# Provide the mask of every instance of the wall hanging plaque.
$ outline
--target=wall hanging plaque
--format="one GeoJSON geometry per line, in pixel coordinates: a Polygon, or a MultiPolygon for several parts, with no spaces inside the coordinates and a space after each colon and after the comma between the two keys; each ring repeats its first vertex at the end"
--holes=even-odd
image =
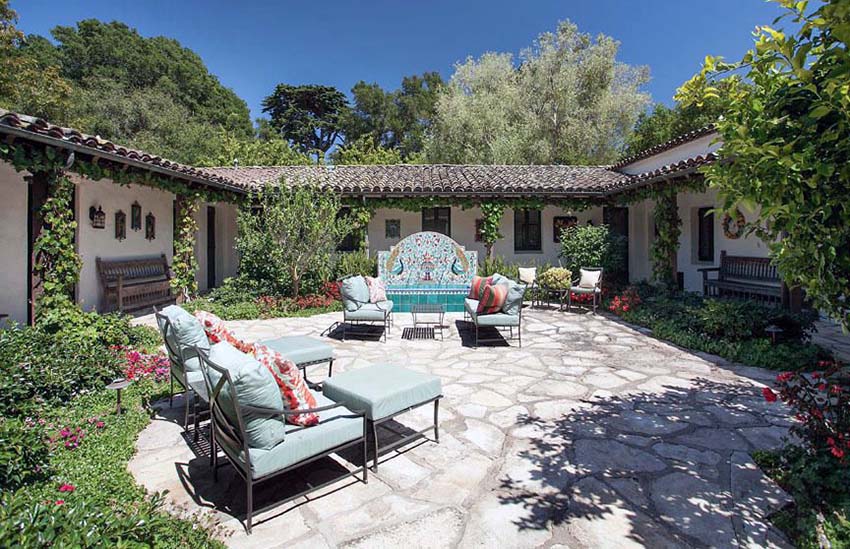
{"type": "Polygon", "coordinates": [[[120,241],[126,239],[126,214],[122,210],[118,210],[115,214],[115,238],[120,241]]]}
{"type": "Polygon", "coordinates": [[[96,229],[104,229],[106,221],[105,220],[106,215],[103,211],[101,206],[98,206],[95,210],[95,206],[91,206],[89,210],[89,215],[91,222],[91,226],[96,229]]]}
{"type": "Polygon", "coordinates": [[[385,222],[385,238],[400,238],[400,219],[387,219],[385,222]]]}
{"type": "Polygon", "coordinates": [[[155,216],[150,211],[145,218],[145,236],[148,241],[152,240],[156,238],[155,233],[155,216]]]}
{"type": "Polygon", "coordinates": [[[141,229],[142,223],[142,209],[140,204],[135,200],[131,207],[131,230],[137,231],[141,229]]]}

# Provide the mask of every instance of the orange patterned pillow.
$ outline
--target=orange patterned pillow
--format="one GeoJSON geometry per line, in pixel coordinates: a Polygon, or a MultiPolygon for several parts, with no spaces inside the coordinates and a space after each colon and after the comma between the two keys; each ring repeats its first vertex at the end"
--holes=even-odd
{"type": "Polygon", "coordinates": [[[481,299],[481,293],[485,287],[491,285],[494,277],[484,277],[474,276],[472,282],[468,296],[468,298],[472,299],[477,300],[481,299]]]}
{"type": "Polygon", "coordinates": [[[476,309],[478,314],[490,314],[500,312],[506,300],[508,291],[508,287],[504,284],[486,285],[481,293],[481,298],[476,309]]]}
{"type": "MultiPolygon", "coordinates": [[[[309,389],[301,372],[294,363],[286,359],[279,353],[262,344],[254,344],[254,357],[269,369],[278,385],[286,407],[290,410],[308,409],[317,407],[316,399],[309,389]]],[[[303,413],[305,414],[289,415],[285,416],[287,422],[297,425],[304,426],[316,425],[319,421],[319,416],[315,413],[303,413]]]]}
{"type": "Polygon", "coordinates": [[[240,351],[247,354],[253,354],[254,350],[254,344],[246,342],[238,338],[229,330],[224,326],[223,321],[217,316],[204,310],[198,310],[193,313],[196,318],[202,325],[207,337],[211,344],[219,343],[223,341],[228,343],[240,351]]]}

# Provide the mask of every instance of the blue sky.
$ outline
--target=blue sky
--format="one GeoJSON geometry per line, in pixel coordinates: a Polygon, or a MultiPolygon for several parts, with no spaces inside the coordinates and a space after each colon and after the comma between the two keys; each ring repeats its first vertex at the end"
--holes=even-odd
{"type": "Polygon", "coordinates": [[[249,104],[253,117],[260,116],[260,102],[278,82],[331,84],[348,93],[353,84],[362,79],[394,90],[404,75],[434,70],[449,78],[454,62],[489,51],[519,52],[541,32],[554,29],[558,20],[571,19],[583,32],[608,34],[621,41],[620,60],[630,64],[650,66],[652,79],[647,88],[655,101],[671,104],[675,88],[697,71],[706,53],[737,59],[752,43],[751,31],[758,24],[770,24],[781,11],[775,4],[757,0],[383,0],[309,2],[305,1],[213,0],[12,0],[12,6],[20,15],[19,28],[25,32],[46,35],[55,25],[71,25],[84,18],[123,21],[146,36],[163,35],[176,39],[199,54],[212,72],[249,104]]]}

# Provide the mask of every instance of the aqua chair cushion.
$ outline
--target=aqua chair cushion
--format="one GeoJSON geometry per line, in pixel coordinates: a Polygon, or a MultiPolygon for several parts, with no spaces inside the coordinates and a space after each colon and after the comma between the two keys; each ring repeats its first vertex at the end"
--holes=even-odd
{"type": "Polygon", "coordinates": [[[388,300],[372,304],[374,303],[367,303],[363,305],[358,309],[353,311],[344,311],[344,320],[367,321],[383,321],[386,313],[391,312],[394,305],[393,301],[388,300]]]}
{"type": "MultiPolygon", "coordinates": [[[[321,421],[318,425],[308,427],[286,424],[286,439],[270,449],[249,449],[252,470],[254,478],[260,478],[294,465],[304,460],[364,436],[364,419],[359,417],[342,417],[351,414],[351,410],[341,407],[318,413],[321,421]]],[[[318,392],[313,392],[318,407],[333,405],[333,402],[318,392]]]]}
{"type": "Polygon", "coordinates": [[[478,301],[467,298],[464,304],[466,311],[471,317],[474,323],[478,326],[519,326],[520,322],[520,318],[519,314],[515,315],[510,315],[502,313],[484,314],[478,314],[477,309],[478,301]]]}
{"type": "MultiPolygon", "coordinates": [[[[183,362],[180,361],[180,357],[169,356],[180,375],[186,372],[200,372],[200,365],[195,346],[207,352],[210,348],[210,344],[202,325],[195,317],[177,305],[170,305],[160,312],[169,319],[170,327],[168,331],[168,343],[182,354],[183,362]]],[[[163,333],[165,328],[158,320],[160,332],[163,333]]]]}
{"type": "MultiPolygon", "coordinates": [[[[284,440],[286,432],[286,424],[283,417],[284,406],[279,387],[270,371],[251,356],[244,354],[228,343],[222,342],[212,346],[209,353],[209,360],[218,366],[228,370],[245,427],[245,437],[250,448],[269,449],[284,440]],[[266,409],[281,415],[260,413],[247,410],[245,405],[266,409]]],[[[234,426],[238,425],[235,402],[226,382],[217,398],[221,409],[234,426]]],[[[215,388],[221,377],[218,371],[212,368],[207,369],[211,386],[215,388]]]]}
{"type": "Polygon", "coordinates": [[[350,311],[358,310],[364,303],[369,303],[370,294],[366,280],[363,276],[357,275],[342,280],[340,287],[340,292],[345,310],[350,311]]]}
{"type": "Polygon", "coordinates": [[[332,346],[317,339],[305,336],[285,336],[278,338],[261,342],[260,343],[277,352],[297,365],[302,364],[315,362],[330,361],[333,357],[333,348],[332,346]]]}
{"type": "Polygon", "coordinates": [[[522,307],[523,299],[526,290],[526,286],[509,279],[506,279],[500,283],[507,285],[508,289],[506,300],[501,309],[502,313],[510,315],[519,315],[522,307]]]}
{"type": "Polygon", "coordinates": [[[381,364],[353,370],[347,371],[327,379],[323,385],[323,396],[345,405],[348,409],[365,411],[368,419],[379,420],[414,406],[431,400],[441,395],[441,380],[435,376],[403,368],[395,365],[381,364]]]}

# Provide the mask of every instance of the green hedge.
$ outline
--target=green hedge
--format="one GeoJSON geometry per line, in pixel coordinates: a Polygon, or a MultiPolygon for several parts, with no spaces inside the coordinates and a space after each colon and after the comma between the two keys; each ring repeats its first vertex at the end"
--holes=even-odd
{"type": "Polygon", "coordinates": [[[817,315],[813,313],[793,314],[784,310],[748,301],[708,299],[690,293],[667,295],[647,285],[638,285],[631,288],[640,296],[640,302],[619,315],[626,321],[652,329],[654,336],[692,350],[714,354],[735,362],[777,370],[808,370],[817,367],[818,361],[830,358],[829,352],[807,341],[817,315]],[[784,331],[775,345],[765,330],[770,325],[780,326],[784,331]]]}

